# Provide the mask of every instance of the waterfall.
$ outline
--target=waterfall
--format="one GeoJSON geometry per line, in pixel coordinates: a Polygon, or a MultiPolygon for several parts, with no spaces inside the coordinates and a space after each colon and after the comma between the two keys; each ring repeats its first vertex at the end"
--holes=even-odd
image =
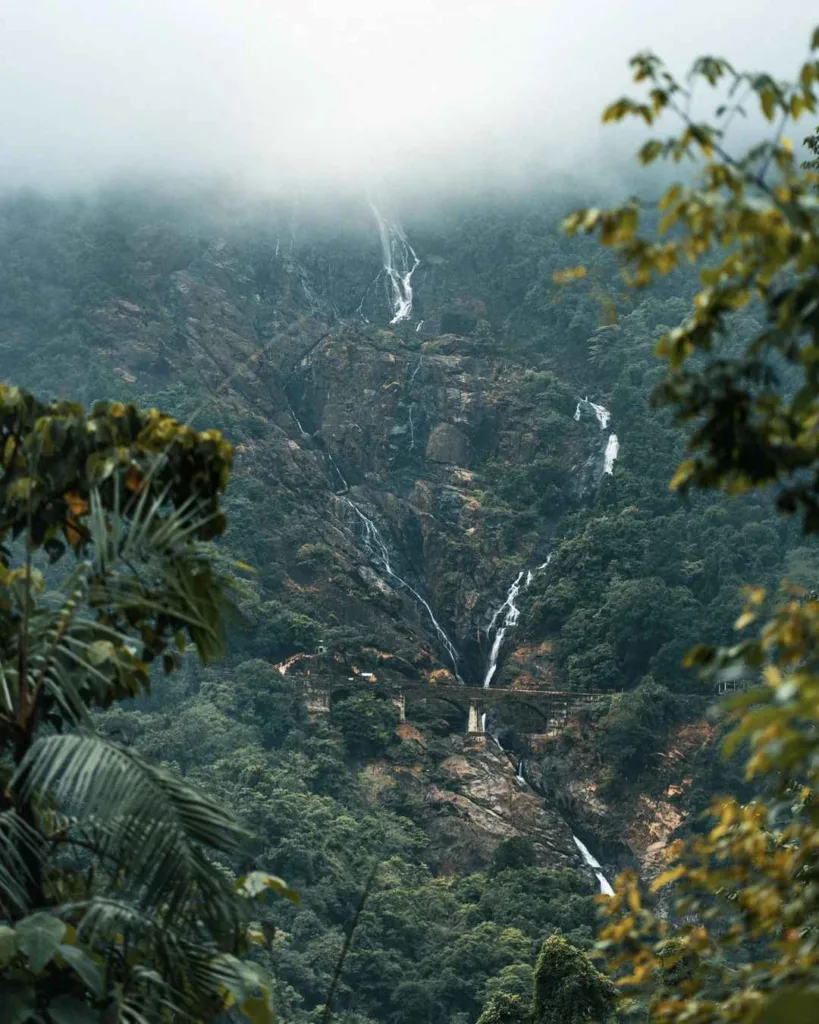
{"type": "Polygon", "coordinates": [[[613,475],[613,466],[619,452],[619,441],[617,435],[612,432],[609,437],[605,453],[604,472],[610,475],[613,475]]]}
{"type": "Polygon", "coordinates": [[[401,587],[407,590],[425,609],[440,640],[452,663],[456,678],[462,681],[458,672],[459,655],[447,634],[437,620],[430,605],[418,591],[396,573],[392,567],[387,547],[375,523],[353,502],[348,498],[344,498],[345,503],[354,511],[364,526],[364,544],[374,563],[378,565],[401,587]]]}
{"type": "Polygon", "coordinates": [[[326,453],[330,463],[335,471],[342,485],[343,491],[349,491],[349,486],[345,478],[341,472],[335,459],[329,453],[326,453]]]}
{"type": "Polygon", "coordinates": [[[494,631],[494,639],[490,653],[489,662],[483,685],[488,688],[497,668],[498,659],[503,640],[508,629],[516,625],[519,619],[520,611],[515,602],[520,592],[525,570],[521,570],[509,590],[505,600],[495,612],[487,629],[487,637],[494,631]],[[503,613],[502,623],[498,629],[497,623],[503,613]]]}
{"type": "Polygon", "coordinates": [[[600,888],[601,893],[610,896],[614,896],[614,890],[604,875],[600,864],[583,843],[577,836],[573,834],[573,839],[587,865],[592,868],[597,878],[600,888]]]}
{"type": "Polygon", "coordinates": [[[295,422],[303,439],[310,439],[311,435],[305,430],[290,401],[285,391],[284,398],[285,396],[285,401],[288,411],[295,422]]]}
{"type": "Polygon", "coordinates": [[[581,408],[584,406],[592,410],[601,428],[606,430],[611,418],[611,414],[606,408],[591,401],[587,397],[578,401],[574,415],[575,421],[579,421],[581,416],[581,408]]]}
{"type": "Polygon", "coordinates": [[[526,785],[526,781],[523,772],[524,766],[524,762],[522,758],[520,758],[517,763],[516,776],[516,780],[522,785],[526,785]]]}
{"type": "MultiPolygon", "coordinates": [[[[602,431],[607,429],[611,419],[611,414],[606,408],[591,401],[587,397],[578,401],[574,415],[574,420],[579,422],[581,415],[581,407],[592,409],[602,431]]],[[[619,453],[619,440],[616,433],[610,433],[604,455],[604,474],[613,475],[613,467],[619,453]]]]}
{"type": "Polygon", "coordinates": [[[390,322],[393,325],[411,317],[413,302],[412,277],[420,262],[400,225],[389,222],[383,217],[374,204],[369,203],[378,224],[384,268],[389,281],[392,295],[391,299],[394,314],[390,322]]]}
{"type": "Polygon", "coordinates": [[[516,603],[517,599],[521,592],[530,586],[536,574],[549,566],[554,553],[550,553],[544,562],[537,566],[535,570],[521,570],[511,585],[504,601],[495,611],[486,632],[487,637],[495,633],[483,684],[484,688],[489,687],[497,669],[499,656],[506,633],[519,622],[520,610],[516,603]]]}

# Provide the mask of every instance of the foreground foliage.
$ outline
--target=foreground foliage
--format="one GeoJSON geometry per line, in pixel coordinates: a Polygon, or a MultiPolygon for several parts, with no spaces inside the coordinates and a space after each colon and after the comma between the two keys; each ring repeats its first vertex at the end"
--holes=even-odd
{"type": "MultiPolygon", "coordinates": [[[[650,125],[664,112],[673,111],[684,120],[680,136],[649,140],[639,153],[643,163],[699,155],[704,161],[699,184],[670,186],[660,201],[657,239],[639,235],[642,209],[635,200],[611,211],[583,210],[567,220],[569,231],[595,232],[624,257],[628,282],[637,289],[686,261],[706,261],[691,317],[662,338],[657,348],[669,369],[655,396],[691,428],[691,457],[680,466],[671,486],[681,489],[718,487],[734,494],[756,486],[776,484],[780,510],[801,513],[805,533],[819,533],[819,201],[815,163],[799,165],[780,127],[775,138],[736,158],[726,149],[726,130],[738,104],[721,104],[714,123],[694,120],[689,114],[691,93],[697,81],[755,95],[765,118],[781,123],[816,109],[819,60],[809,60],[800,71],[798,86],[784,86],[765,75],[740,75],[723,59],[701,58],[683,88],[656,58],[646,54],[634,58],[635,81],[648,84],[647,101],[621,99],[606,111],[605,121],[638,115],[650,125]],[[749,305],[768,321],[740,346],[725,337],[734,312],[749,305]]],[[[648,904],[634,876],[624,875],[609,906],[601,944],[625,989],[650,1008],[652,1019],[680,1022],[810,1022],[819,1017],[819,889],[816,878],[819,853],[819,602],[803,590],[766,609],[764,590],[754,588],[736,627],[743,631],[762,619],[758,634],[728,649],[695,648],[688,660],[713,678],[755,687],[732,702],[735,725],[726,746],[747,749],[746,777],[759,795],[748,804],[725,798],[713,804],[711,830],[676,847],[670,868],[654,882],[671,916],[648,904]]],[[[819,29],[811,46],[819,49],[819,29]]]]}
{"type": "Polygon", "coordinates": [[[237,853],[246,834],[222,805],[98,730],[97,709],[148,692],[152,662],[171,672],[189,643],[206,663],[223,650],[224,587],[205,542],[223,529],[218,499],[227,481],[232,449],[217,432],[197,433],[152,410],[101,402],[89,412],[66,402],[41,403],[25,392],[3,385],[0,389],[0,772],[0,999],[4,1022],[53,1022],[204,1020],[237,999],[255,1021],[267,1016],[264,977],[246,960],[251,898],[280,883],[257,874],[235,883],[225,858],[237,853]]]}

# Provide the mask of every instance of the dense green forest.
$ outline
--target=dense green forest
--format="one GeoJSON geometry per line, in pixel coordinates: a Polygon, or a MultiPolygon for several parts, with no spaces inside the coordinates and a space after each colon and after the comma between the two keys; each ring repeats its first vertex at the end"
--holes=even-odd
{"type": "MultiPolygon", "coordinates": [[[[661,200],[686,227],[668,249],[639,240],[636,207],[582,210],[560,226],[572,196],[497,196],[423,215],[353,203],[330,214],[271,204],[243,205],[221,193],[174,196],[118,188],[92,198],[52,199],[25,192],[0,201],[0,350],[7,379],[0,398],[3,455],[0,870],[2,995],[14,1024],[230,1018],[359,1024],[543,1024],[618,1019],[808,1021],[814,1007],[810,873],[815,842],[815,635],[816,526],[814,349],[795,342],[815,328],[812,172],[800,179],[790,149],[775,141],[770,150],[797,210],[725,220],[719,242],[762,253],[753,301],[735,259],[665,278],[687,246],[702,252],[701,203],[726,180],[743,203],[730,160],[692,203],[672,188],[661,200]],[[716,707],[717,692],[744,690],[761,670],[769,689],[740,697],[741,724],[716,707]],[[733,633],[768,615],[760,637],[731,646],[733,633]],[[609,975],[590,960],[603,912],[603,943],[609,975]],[[751,760],[719,758],[719,743],[733,727],[728,744],[751,760]],[[680,901],[642,895],[678,882],[680,901]],[[711,806],[720,825],[703,833],[699,811],[711,806]],[[789,283],[773,298],[765,281],[776,272],[789,283]],[[638,268],[625,289],[622,266],[638,268]]],[[[762,106],[795,103],[754,79],[762,106]]],[[[709,149],[709,129],[701,127],[677,143],[709,149]]],[[[646,113],[624,99],[609,116],[646,113]]],[[[636,79],[661,80],[647,57],[636,79]]],[[[730,73],[704,63],[704,78],[730,73]]]]}
{"type": "MultiPolygon", "coordinates": [[[[0,213],[0,338],[4,375],[39,394],[140,403],[222,430],[235,447],[236,463],[224,506],[229,527],[220,551],[254,568],[234,576],[238,616],[229,627],[227,657],[203,671],[187,660],[178,675],[156,679],[151,695],[105,713],[103,731],[230,806],[251,833],[247,863],[279,874],[302,895],[300,904],[276,902],[262,911],[275,931],[262,960],[273,970],[275,1007],[285,1020],[311,1019],[321,1011],[365,879],[374,861],[382,864],[346,961],[334,1005],[344,1021],[473,1022],[490,996],[529,997],[536,953],[550,934],[590,949],[596,928],[596,880],[569,839],[579,831],[609,871],[640,862],[653,838],[650,814],[661,807],[666,841],[716,789],[740,784],[735,771],[715,758],[702,717],[713,690],[681,665],[695,641],[725,642],[741,607],[740,585],[814,580],[818,550],[762,496],[740,501],[694,494],[684,502],[668,491],[669,470],[683,454],[682,433],[647,399],[661,372],[652,353],[656,336],[680,320],[693,293],[694,279],[630,298],[613,326],[600,296],[619,290],[613,259],[561,236],[559,197],[497,200],[454,211],[433,226],[404,217],[404,231],[418,255],[412,321],[392,326],[375,225],[365,206],[332,224],[271,209],[239,210],[213,194],[184,201],[114,190],[93,200],[56,201],[27,193],[4,199],[0,213]],[[496,711],[489,726],[515,760],[527,758],[527,801],[560,819],[564,840],[549,844],[549,824],[503,806],[504,792],[482,792],[451,769],[458,757],[514,784],[515,767],[500,751],[470,752],[458,711],[435,703],[410,706],[408,733],[389,699],[362,681],[333,701],[329,716],[307,715],[303,674],[276,668],[294,655],[331,650],[314,672],[329,680],[381,666],[386,651],[418,682],[454,670],[428,617],[409,593],[378,584],[380,566],[343,498],[351,495],[376,523],[403,578],[426,597],[458,651],[465,680],[480,686],[489,656],[487,625],[519,571],[546,563],[520,598],[521,617],[502,649],[495,684],[610,693],[582,721],[535,750],[525,736],[543,729],[524,712],[496,711]],[[610,475],[602,465],[606,438],[585,397],[608,409],[621,446],[610,475]],[[591,270],[579,287],[562,289],[551,276],[583,257],[591,270]],[[475,807],[498,819],[488,831],[475,807]]],[[[733,325],[738,346],[759,327],[750,313],[733,325]]]]}
{"type": "Polygon", "coordinates": [[[633,93],[610,101],[603,124],[637,121],[642,136],[630,170],[572,121],[588,97],[574,66],[603,73],[629,23],[573,15],[587,37],[574,53],[568,23],[545,39],[547,20],[479,4],[448,24],[443,10],[343,12],[215,4],[189,17],[75,12],[51,52],[60,12],[11,17],[13,109],[0,168],[0,1024],[813,1024],[819,1012],[819,127],[819,58],[819,27],[791,83],[706,55],[681,78],[649,51],[630,60],[633,93]],[[69,169],[87,138],[87,180],[134,153],[133,170],[199,164],[199,121],[218,155],[174,187],[171,175],[47,193],[9,183],[37,180],[38,161],[69,169]],[[276,170],[263,190],[201,183],[240,162],[245,183],[276,170]],[[55,124],[57,81],[72,117],[55,124]],[[536,90],[525,67],[540,47],[536,90]],[[587,158],[561,177],[566,152],[587,158]]]}

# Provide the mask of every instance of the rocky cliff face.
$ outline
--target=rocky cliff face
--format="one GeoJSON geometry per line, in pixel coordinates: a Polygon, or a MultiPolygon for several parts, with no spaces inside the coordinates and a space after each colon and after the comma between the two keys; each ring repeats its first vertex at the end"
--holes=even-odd
{"type": "MultiPolygon", "coordinates": [[[[530,245],[525,229],[509,244],[502,275],[474,239],[468,258],[455,239],[419,230],[412,313],[399,320],[375,227],[331,239],[285,232],[280,221],[255,230],[180,229],[151,220],[123,226],[107,258],[82,272],[85,249],[66,229],[48,287],[34,295],[39,317],[26,316],[7,289],[0,316],[7,373],[26,385],[52,391],[58,384],[87,400],[102,393],[151,405],[224,428],[237,447],[234,480],[228,501],[230,551],[258,568],[241,589],[245,647],[311,686],[361,682],[367,672],[385,682],[484,682],[500,627],[506,625],[491,685],[549,689],[567,687],[555,622],[567,595],[560,560],[550,560],[563,523],[581,538],[589,508],[598,508],[601,530],[627,529],[643,501],[640,480],[628,474],[620,492],[604,461],[612,430],[619,430],[622,460],[637,441],[616,419],[629,405],[628,387],[613,392],[619,369],[606,361],[610,336],[582,326],[595,312],[551,306],[542,259],[515,263],[515,245],[530,245]],[[604,423],[586,396],[615,415],[604,423]],[[511,619],[507,602],[515,580],[520,584],[511,619]]],[[[371,766],[374,800],[386,786],[416,791],[440,870],[486,865],[501,838],[529,835],[542,864],[583,866],[571,829],[603,842],[595,851],[608,867],[635,859],[653,868],[670,833],[681,821],[686,772],[669,769],[649,794],[600,798],[589,723],[563,739],[547,736],[539,748],[521,737],[543,729],[525,717],[495,713],[490,727],[529,762],[529,786],[517,781],[515,764],[494,745],[470,746],[457,714],[437,717],[434,734],[455,732],[432,756],[425,727],[402,726],[403,762],[371,766]]],[[[580,539],[571,553],[591,583],[604,568],[580,539]]],[[[609,664],[597,648],[588,664],[609,664]]],[[[680,737],[668,748],[683,749],[691,738],[680,737]]]]}

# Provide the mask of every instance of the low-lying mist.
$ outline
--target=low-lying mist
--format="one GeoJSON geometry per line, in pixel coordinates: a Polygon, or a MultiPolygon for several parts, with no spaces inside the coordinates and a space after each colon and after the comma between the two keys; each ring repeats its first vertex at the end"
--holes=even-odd
{"type": "Polygon", "coordinates": [[[629,88],[627,58],[640,49],[653,48],[681,73],[700,52],[724,52],[740,66],[760,67],[782,75],[793,74],[805,53],[812,14],[804,0],[698,0],[670,6],[645,0],[554,2],[539,0],[288,0],[123,0],[115,5],[99,0],[6,0],[0,42],[0,190],[28,186],[58,192],[88,189],[125,176],[176,191],[230,186],[234,193],[270,194],[329,204],[370,191],[405,198],[417,209],[423,196],[522,192],[534,186],[620,189],[640,127],[604,129],[598,116],[605,103],[629,88]]]}

